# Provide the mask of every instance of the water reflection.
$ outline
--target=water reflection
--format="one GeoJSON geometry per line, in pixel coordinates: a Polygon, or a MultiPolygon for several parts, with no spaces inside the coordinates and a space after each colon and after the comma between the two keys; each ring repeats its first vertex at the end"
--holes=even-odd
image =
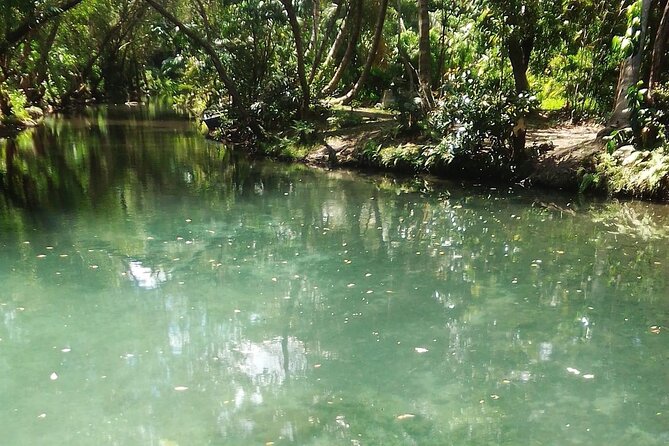
{"type": "Polygon", "coordinates": [[[239,444],[526,444],[555,443],[666,444],[669,401],[656,391],[666,383],[667,269],[667,209],[650,204],[581,202],[476,186],[466,189],[447,183],[358,176],[344,172],[324,172],[235,158],[229,151],[200,139],[183,120],[146,121],[150,110],[101,109],[69,120],[57,119],[18,140],[1,143],[0,272],[0,399],[10,402],[0,413],[2,426],[29,426],[7,432],[7,444],[32,444],[55,432],[70,444],[239,444]]]}

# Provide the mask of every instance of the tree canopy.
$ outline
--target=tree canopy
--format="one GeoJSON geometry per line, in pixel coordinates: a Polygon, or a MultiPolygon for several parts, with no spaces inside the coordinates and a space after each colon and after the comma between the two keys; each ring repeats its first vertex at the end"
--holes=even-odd
{"type": "Polygon", "coordinates": [[[538,111],[559,113],[575,121],[590,119],[606,121],[620,143],[633,140],[637,145],[650,148],[666,146],[667,136],[669,3],[665,0],[479,0],[473,1],[415,0],[233,0],[210,1],[158,0],[6,0],[0,8],[0,111],[4,119],[22,114],[28,105],[66,107],[95,100],[134,101],[147,94],[167,94],[198,115],[206,109],[223,112],[229,129],[247,131],[259,137],[284,129],[296,120],[309,120],[334,103],[371,106],[381,102],[384,96],[412,128],[448,141],[446,145],[467,145],[466,135],[453,135],[452,129],[487,121],[502,142],[499,149],[515,159],[524,155],[524,117],[538,111]]]}

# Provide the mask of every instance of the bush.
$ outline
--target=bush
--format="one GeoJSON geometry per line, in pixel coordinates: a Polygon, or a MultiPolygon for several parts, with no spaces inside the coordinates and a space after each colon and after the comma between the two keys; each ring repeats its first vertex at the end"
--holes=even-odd
{"type": "Polygon", "coordinates": [[[495,89],[487,86],[466,74],[445,85],[445,91],[435,110],[428,116],[427,123],[428,129],[434,138],[441,141],[434,149],[432,157],[428,157],[429,163],[434,163],[440,158],[448,160],[457,155],[466,155],[470,156],[485,153],[489,156],[491,162],[507,165],[515,162],[520,154],[515,153],[514,130],[522,118],[531,112],[537,105],[536,97],[526,94],[518,94],[511,92],[494,93],[495,89]]]}

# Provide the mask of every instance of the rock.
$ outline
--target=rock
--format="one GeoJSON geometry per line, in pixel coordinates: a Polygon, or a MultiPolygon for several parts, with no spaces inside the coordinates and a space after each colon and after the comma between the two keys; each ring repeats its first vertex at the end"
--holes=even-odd
{"type": "Polygon", "coordinates": [[[619,148],[612,153],[612,157],[617,160],[620,161],[624,160],[624,159],[636,151],[633,145],[626,145],[619,148]]]}
{"type": "Polygon", "coordinates": [[[635,151],[624,158],[622,162],[622,166],[625,166],[630,165],[636,162],[641,156],[641,152],[635,151]]]}
{"type": "Polygon", "coordinates": [[[37,121],[41,120],[44,116],[44,112],[41,108],[34,106],[30,106],[25,108],[26,111],[33,120],[37,121]]]}

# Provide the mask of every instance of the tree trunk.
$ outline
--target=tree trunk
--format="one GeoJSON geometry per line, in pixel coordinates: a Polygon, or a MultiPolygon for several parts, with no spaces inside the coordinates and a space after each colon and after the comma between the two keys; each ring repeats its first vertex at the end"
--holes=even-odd
{"type": "Polygon", "coordinates": [[[419,67],[418,71],[419,75],[420,93],[421,99],[425,110],[431,110],[434,106],[434,100],[431,89],[431,62],[430,39],[429,35],[430,31],[430,23],[428,5],[428,0],[418,0],[419,30],[419,67]]]}
{"type": "Polygon", "coordinates": [[[335,11],[330,19],[322,36],[322,40],[315,52],[308,80],[309,84],[313,82],[327,44],[334,29],[336,21],[340,14],[344,4],[344,0],[340,0],[335,11]]]}
{"type": "Polygon", "coordinates": [[[509,57],[512,67],[516,91],[518,93],[523,93],[529,91],[529,83],[527,75],[527,71],[529,66],[530,57],[534,41],[534,36],[527,36],[522,41],[514,36],[510,36],[507,42],[509,57]]]}
{"type": "Polygon", "coordinates": [[[666,49],[666,44],[669,39],[669,1],[667,1],[657,31],[655,38],[653,49],[650,76],[649,74],[648,93],[648,97],[652,99],[652,92],[660,81],[660,77],[666,49]]]}
{"type": "Polygon", "coordinates": [[[388,0],[381,0],[379,12],[377,19],[376,25],[371,47],[362,72],[358,80],[347,94],[346,94],[335,101],[347,105],[352,101],[363,86],[368,76],[377,54],[380,43],[382,38],[383,30],[388,4],[388,0]]]}
{"type": "Polygon", "coordinates": [[[318,39],[318,33],[319,29],[321,12],[320,5],[320,0],[312,0],[313,6],[312,17],[313,23],[311,35],[308,47],[308,51],[315,52],[318,39]]]}
{"type": "MultiPolygon", "coordinates": [[[[530,87],[527,75],[527,71],[529,66],[530,58],[534,43],[534,35],[530,34],[521,40],[516,36],[510,36],[507,41],[510,62],[511,62],[516,91],[519,94],[528,92],[530,87]]],[[[520,116],[513,129],[511,138],[512,148],[511,158],[517,164],[524,162],[527,154],[525,149],[526,143],[526,133],[527,129],[526,125],[525,116],[520,116]]]]}
{"type": "Polygon", "coordinates": [[[406,29],[402,16],[401,9],[401,0],[397,0],[396,8],[398,16],[398,24],[397,45],[398,53],[405,69],[406,74],[409,85],[409,92],[413,95],[415,91],[415,78],[417,78],[417,72],[415,68],[411,63],[408,53],[401,40],[401,35],[406,29]]]}
{"type": "Polygon", "coordinates": [[[641,19],[641,31],[639,39],[639,48],[629,57],[622,63],[616,90],[615,102],[613,112],[607,124],[607,130],[623,128],[630,126],[631,114],[627,97],[629,88],[637,84],[640,77],[640,72],[643,55],[643,49],[647,31],[651,2],[651,0],[643,0],[642,4],[641,19]]]}
{"type": "Polygon", "coordinates": [[[248,114],[247,109],[234,83],[228,74],[215,49],[203,38],[198,34],[189,28],[167,10],[156,0],[144,0],[148,3],[160,14],[167,20],[176,26],[209,56],[221,80],[225,86],[231,99],[232,108],[237,115],[243,119],[248,118],[248,114]]]}
{"type": "Polygon", "coordinates": [[[331,94],[337,87],[346,69],[352,60],[357,44],[360,33],[362,21],[362,0],[357,0],[352,7],[351,14],[352,24],[350,29],[351,33],[345,53],[339,65],[332,78],[323,91],[324,96],[331,94]]]}
{"type": "Polygon", "coordinates": [[[299,24],[296,13],[291,0],[281,0],[281,1],[288,16],[294,38],[297,60],[297,72],[302,92],[302,98],[300,108],[300,117],[304,117],[308,114],[310,102],[310,91],[305,69],[303,45],[300,27],[299,24]]]}
{"type": "Polygon", "coordinates": [[[437,64],[437,75],[434,81],[433,87],[437,88],[441,85],[441,81],[443,77],[444,73],[444,69],[446,50],[445,44],[447,20],[446,19],[445,4],[444,0],[442,0],[441,5],[442,15],[441,20],[440,47],[438,59],[437,64]]]}
{"type": "MultiPolygon", "coordinates": [[[[345,40],[347,32],[351,25],[352,13],[355,9],[355,5],[352,1],[348,9],[345,17],[343,21],[333,44],[328,52],[328,54],[324,62],[324,66],[328,66],[339,51],[345,40]]],[[[344,0],[341,0],[340,4],[344,5],[344,0]]]]}

